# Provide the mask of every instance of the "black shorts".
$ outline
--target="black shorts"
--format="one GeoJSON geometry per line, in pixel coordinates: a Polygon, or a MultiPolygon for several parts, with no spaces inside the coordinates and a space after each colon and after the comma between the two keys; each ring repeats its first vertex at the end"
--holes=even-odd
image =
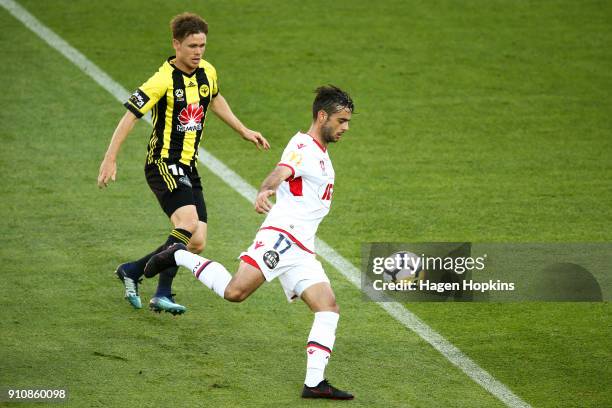
{"type": "Polygon", "coordinates": [[[196,168],[185,165],[181,163],[167,163],[163,161],[145,165],[145,174],[147,182],[165,213],[170,217],[178,208],[188,205],[195,205],[197,212],[200,221],[207,222],[207,214],[200,177],[199,176],[196,168]]]}

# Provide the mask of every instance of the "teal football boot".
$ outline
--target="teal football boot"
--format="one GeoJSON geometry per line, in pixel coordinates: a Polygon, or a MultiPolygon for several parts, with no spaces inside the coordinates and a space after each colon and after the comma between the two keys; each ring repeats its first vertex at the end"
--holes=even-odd
{"type": "Polygon", "coordinates": [[[124,286],[125,292],[124,298],[128,301],[133,308],[137,309],[141,309],[142,305],[138,290],[138,285],[142,280],[135,280],[127,276],[127,274],[124,268],[126,264],[122,264],[117,267],[115,272],[116,276],[121,280],[124,286]]]}
{"type": "Polygon", "coordinates": [[[159,313],[163,311],[170,313],[174,315],[180,315],[186,312],[186,307],[182,305],[175,303],[173,297],[167,297],[164,296],[160,297],[153,297],[150,302],[149,305],[150,310],[159,313]]]}

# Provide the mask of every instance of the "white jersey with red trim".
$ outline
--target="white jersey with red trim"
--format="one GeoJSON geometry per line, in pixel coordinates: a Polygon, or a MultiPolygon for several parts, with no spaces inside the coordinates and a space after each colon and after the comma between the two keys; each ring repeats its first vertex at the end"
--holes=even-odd
{"type": "Polygon", "coordinates": [[[321,221],[329,212],[332,198],[335,173],[327,149],[309,135],[298,132],[289,142],[283,153],[279,166],[286,166],[292,170],[292,176],[281,184],[276,193],[276,203],[271,209],[260,229],[276,229],[286,233],[288,237],[307,250],[314,252],[314,244],[316,231],[321,221]]]}

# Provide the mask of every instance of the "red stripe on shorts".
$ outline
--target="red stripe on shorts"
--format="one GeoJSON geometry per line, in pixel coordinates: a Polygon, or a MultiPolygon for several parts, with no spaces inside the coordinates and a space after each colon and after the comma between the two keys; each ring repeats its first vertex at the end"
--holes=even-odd
{"type": "Polygon", "coordinates": [[[240,258],[241,260],[250,265],[256,268],[261,271],[261,269],[257,263],[254,259],[247,255],[242,255],[240,258]]]}

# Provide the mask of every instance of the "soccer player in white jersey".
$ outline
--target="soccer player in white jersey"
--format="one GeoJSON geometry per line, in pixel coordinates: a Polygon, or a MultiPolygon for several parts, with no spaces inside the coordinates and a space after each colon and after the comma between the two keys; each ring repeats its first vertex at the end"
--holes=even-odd
{"type": "Polygon", "coordinates": [[[336,328],[339,320],[339,311],[332,288],[320,262],[315,257],[315,235],[319,224],[329,211],[334,189],[334,172],[327,148],[329,144],[337,142],[348,129],[354,107],[352,100],[347,93],[334,86],[325,86],[317,89],[313,107],[313,121],[307,133],[298,132],[289,142],[278,165],[264,180],[255,201],[255,211],[268,214],[251,246],[240,255],[241,262],[236,273],[232,276],[223,265],[187,251],[185,246],[178,243],[152,257],[145,267],[145,276],[152,277],[171,266],[178,265],[189,268],[197,279],[220,296],[231,302],[241,302],[256,290],[260,285],[277,277],[289,301],[301,298],[314,313],[314,320],[307,342],[307,368],[302,397],[309,398],[352,399],[353,395],[331,386],[323,376],[334,344],[336,328]],[[274,193],[277,197],[275,205],[268,200],[274,193]]]}

